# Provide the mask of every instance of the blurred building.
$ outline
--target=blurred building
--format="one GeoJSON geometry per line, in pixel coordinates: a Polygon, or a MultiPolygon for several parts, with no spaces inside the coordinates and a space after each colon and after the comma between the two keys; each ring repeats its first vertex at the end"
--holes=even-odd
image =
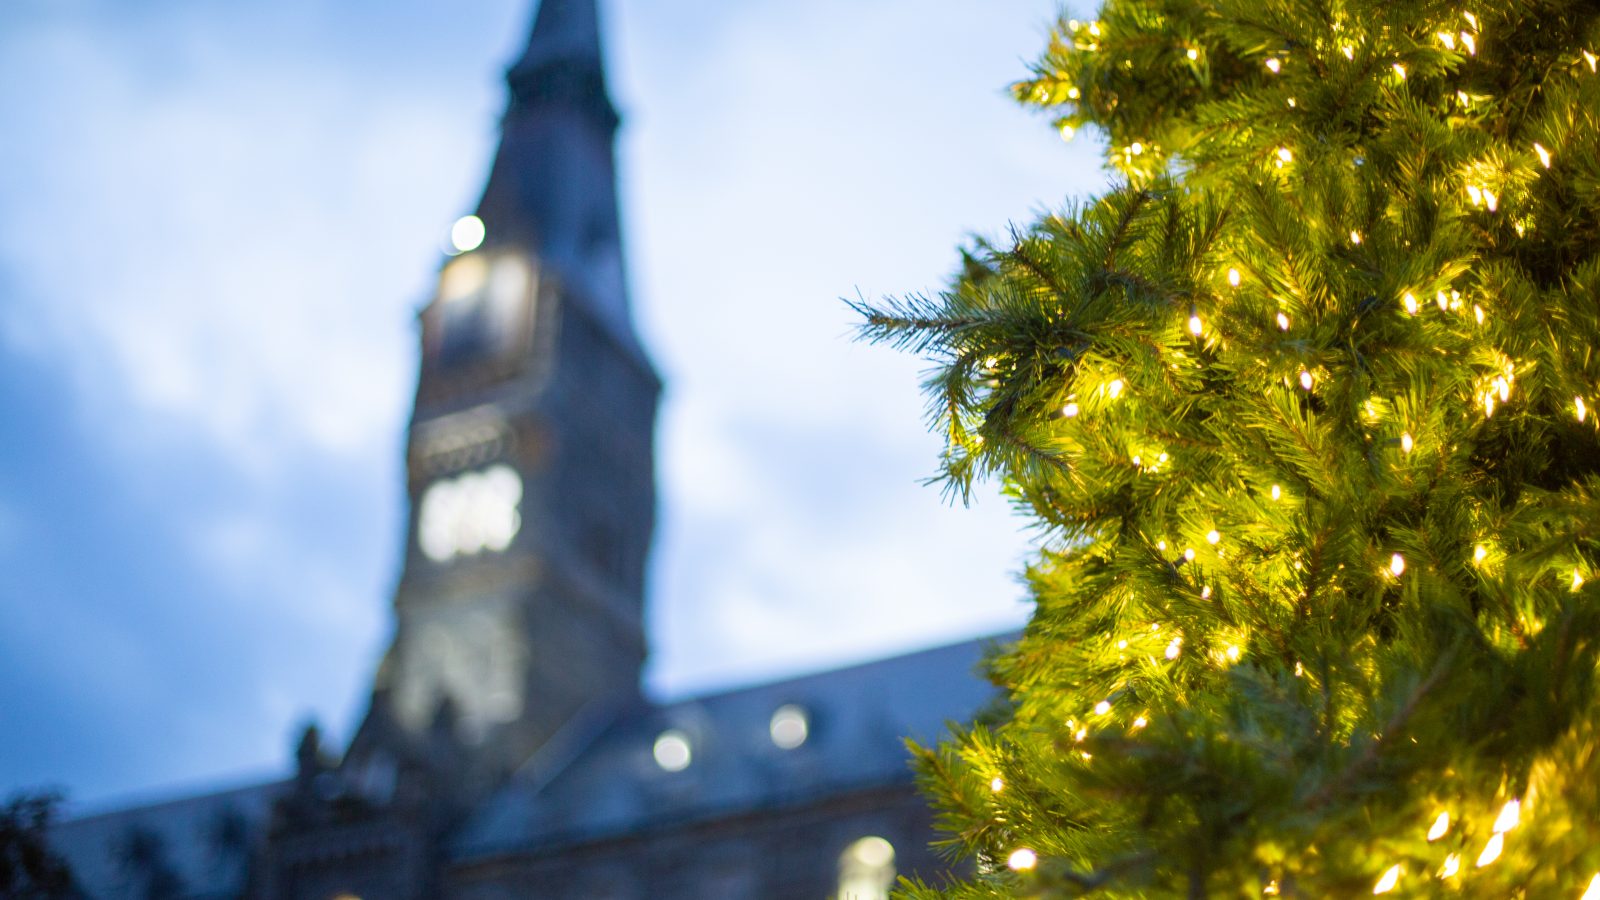
{"type": "Polygon", "coordinates": [[[301,740],[292,779],[69,821],[53,837],[91,897],[458,898],[882,898],[898,873],[938,879],[930,815],[912,783],[902,738],[935,739],[946,721],[969,719],[990,694],[975,672],[982,648],[975,642],[666,705],[652,704],[640,695],[646,565],[655,514],[653,435],[660,381],[632,326],[621,245],[613,146],[618,120],[605,84],[596,0],[543,0],[525,52],[510,69],[501,143],[476,215],[458,222],[434,298],[421,313],[421,367],[408,443],[409,539],[394,604],[398,628],[377,674],[366,718],[343,753],[331,754],[311,728],[301,740]]]}

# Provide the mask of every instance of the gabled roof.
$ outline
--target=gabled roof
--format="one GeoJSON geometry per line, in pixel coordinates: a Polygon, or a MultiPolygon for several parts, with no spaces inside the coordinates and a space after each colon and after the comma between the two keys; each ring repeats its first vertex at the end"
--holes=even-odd
{"type": "Polygon", "coordinates": [[[143,856],[159,864],[178,880],[176,896],[188,898],[234,897],[242,891],[253,842],[262,834],[275,797],[288,788],[288,781],[273,781],[65,820],[51,827],[50,844],[68,862],[78,886],[92,899],[132,896],[135,883],[126,860],[134,841],[143,842],[143,856]]]}
{"type": "Polygon", "coordinates": [[[463,860],[564,845],[672,825],[799,804],[849,790],[911,781],[905,737],[932,744],[944,733],[947,721],[968,721],[995,693],[976,670],[984,651],[995,639],[982,639],[759,686],[624,712],[575,740],[585,745],[572,749],[554,773],[549,766],[528,766],[479,808],[457,833],[451,856],[463,860]],[[786,751],[775,744],[768,729],[775,710],[792,703],[809,716],[809,735],[802,745],[786,751]],[[655,762],[652,746],[668,728],[687,735],[693,757],[683,771],[668,772],[655,762]]]}

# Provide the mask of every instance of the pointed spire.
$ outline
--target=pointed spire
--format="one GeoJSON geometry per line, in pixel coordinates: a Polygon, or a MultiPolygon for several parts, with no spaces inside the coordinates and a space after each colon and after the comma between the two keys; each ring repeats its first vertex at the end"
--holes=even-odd
{"type": "Polygon", "coordinates": [[[541,0],[527,49],[515,68],[534,67],[558,61],[590,64],[598,68],[601,63],[601,49],[597,4],[597,0],[541,0]]]}
{"type": "Polygon", "coordinates": [[[541,0],[528,44],[522,56],[511,68],[507,76],[513,97],[513,107],[553,103],[581,109],[595,116],[609,127],[616,127],[617,116],[606,89],[601,43],[598,0],[541,0]]]}

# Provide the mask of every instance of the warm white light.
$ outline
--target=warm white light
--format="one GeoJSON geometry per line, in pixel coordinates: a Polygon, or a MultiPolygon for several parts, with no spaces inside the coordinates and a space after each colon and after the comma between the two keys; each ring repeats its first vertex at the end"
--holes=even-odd
{"type": "Polygon", "coordinates": [[[475,215],[467,215],[458,219],[453,223],[450,233],[451,243],[457,252],[468,252],[478,248],[482,243],[486,235],[486,229],[482,220],[475,215]]]}
{"type": "Polygon", "coordinates": [[[1071,141],[1075,134],[1075,127],[1070,123],[1062,123],[1060,127],[1060,134],[1063,141],[1071,141]]]}
{"type": "Polygon", "coordinates": [[[1175,637],[1166,648],[1165,655],[1168,660],[1175,660],[1181,653],[1182,637],[1175,637]]]}
{"type": "Polygon", "coordinates": [[[1456,43],[1454,34],[1446,32],[1439,32],[1435,35],[1447,49],[1454,50],[1456,43]]]}
{"type": "Polygon", "coordinates": [[[1206,538],[1207,542],[1213,545],[1219,544],[1221,536],[1219,532],[1213,529],[1207,533],[1206,538]]]}
{"type": "Polygon", "coordinates": [[[1107,391],[1110,397],[1114,399],[1119,397],[1124,387],[1124,382],[1120,379],[1114,379],[1107,384],[1107,391]]]}
{"type": "Polygon", "coordinates": [[[1600,59],[1592,52],[1586,50],[1582,52],[1583,57],[1591,69],[1592,74],[1597,71],[1597,63],[1600,63],[1600,59]]]}
{"type": "Polygon", "coordinates": [[[1401,437],[1401,447],[1403,452],[1408,454],[1414,449],[1414,441],[1412,437],[1409,433],[1403,433],[1401,437]]]}
{"type": "Polygon", "coordinates": [[[1226,656],[1230,661],[1237,662],[1241,656],[1241,649],[1235,645],[1229,645],[1226,650],[1226,656]]]}
{"type": "Polygon", "coordinates": [[[1393,576],[1398,577],[1404,573],[1406,566],[1405,560],[1401,554],[1396,553],[1392,555],[1389,566],[1389,570],[1393,576]]]}
{"type": "Polygon", "coordinates": [[[1076,87],[1072,87],[1068,89],[1067,94],[1068,98],[1072,100],[1078,100],[1081,96],[1081,91],[1076,87]]]}
{"type": "Polygon", "coordinates": [[[1496,194],[1487,188],[1483,188],[1482,193],[1486,207],[1492,212],[1497,210],[1498,199],[1496,194]]]}
{"type": "Polygon", "coordinates": [[[1362,237],[1358,231],[1352,230],[1350,233],[1350,239],[1353,244],[1358,245],[1362,243],[1362,237]]]}
{"type": "Polygon", "coordinates": [[[1094,712],[1098,715],[1104,715],[1110,712],[1111,708],[1111,704],[1106,700],[1101,700],[1094,708],[1094,712]]]}
{"type": "Polygon", "coordinates": [[[1458,872],[1460,863],[1460,858],[1459,854],[1451,853],[1447,857],[1441,868],[1439,875],[1440,879],[1452,877],[1458,872]]]}
{"type": "Polygon", "coordinates": [[[497,552],[505,550],[520,530],[521,520],[518,508],[523,494],[523,484],[515,470],[505,465],[496,465],[480,472],[472,472],[436,482],[423,494],[418,511],[418,540],[420,549],[434,562],[445,562],[456,556],[471,556],[486,550],[497,552]]]}
{"type": "Polygon", "coordinates": [[[846,850],[846,855],[853,861],[872,868],[882,868],[893,864],[895,854],[892,845],[882,837],[869,836],[855,842],[846,850]]]}
{"type": "Polygon", "coordinates": [[[1313,385],[1313,378],[1310,372],[1302,369],[1299,376],[1299,382],[1302,388],[1308,391],[1312,389],[1313,385]]]}
{"type": "Polygon", "coordinates": [[[1581,396],[1576,396],[1574,402],[1577,421],[1581,423],[1585,421],[1587,413],[1585,402],[1581,396]]]}
{"type": "Polygon", "coordinates": [[[1147,717],[1141,715],[1133,721],[1132,726],[1135,730],[1145,728],[1148,723],[1147,717]]]}
{"type": "Polygon", "coordinates": [[[1019,848],[1011,853],[1007,862],[1008,867],[1015,871],[1025,871],[1033,869],[1037,864],[1037,854],[1033,850],[1026,848],[1019,848]]]}
{"type": "MultiPolygon", "coordinates": [[[[1590,883],[1587,889],[1579,900],[1600,900],[1600,874],[1596,874],[1590,883]]],[[[1591,60],[1594,58],[1590,56],[1591,60]]]]}
{"type": "Polygon", "coordinates": [[[992,792],[998,793],[1004,789],[1004,781],[999,777],[997,776],[992,778],[989,785],[992,792]]]}
{"type": "Polygon", "coordinates": [[[1461,31],[1460,36],[1461,40],[1468,50],[1469,55],[1476,55],[1476,44],[1473,35],[1461,31]]]}
{"type": "Polygon", "coordinates": [[[1540,144],[1535,141],[1533,147],[1540,160],[1541,164],[1548,169],[1551,165],[1551,156],[1549,151],[1540,144]]]}
{"type": "Polygon", "coordinates": [[[1402,298],[1403,305],[1407,313],[1411,315],[1416,315],[1419,310],[1419,305],[1416,297],[1410,292],[1406,292],[1402,298]]]}
{"type": "Polygon", "coordinates": [[[1193,561],[1196,557],[1196,551],[1192,548],[1186,548],[1183,555],[1186,561],[1193,561]]]}
{"type": "Polygon", "coordinates": [[[804,708],[793,704],[786,704],[778,708],[773,714],[769,723],[769,733],[773,743],[781,749],[788,750],[797,748],[807,740],[809,732],[809,716],[804,708]]]}
{"type": "Polygon", "coordinates": [[[1353,60],[1354,52],[1353,46],[1347,44],[1340,48],[1348,60],[1353,60]]]}
{"type": "Polygon", "coordinates": [[[1200,336],[1203,332],[1203,322],[1197,314],[1191,314],[1188,323],[1188,327],[1191,333],[1196,336],[1200,336]]]}
{"type": "Polygon", "coordinates": [[[1068,402],[1063,409],[1063,415],[1069,418],[1077,416],[1080,411],[1079,405],[1075,402],[1068,402]]]}
{"type": "Polygon", "coordinates": [[[1239,272],[1236,268],[1229,268],[1227,274],[1227,280],[1231,286],[1238,287],[1241,282],[1241,276],[1239,272]]]}
{"type": "Polygon", "coordinates": [[[1277,74],[1281,68],[1280,60],[1276,58],[1269,58],[1265,61],[1265,65],[1272,73],[1277,74]]]}
{"type": "Polygon", "coordinates": [[[1289,330],[1290,324],[1289,316],[1282,312],[1276,314],[1276,319],[1279,329],[1285,331],[1289,330]]]}
{"type": "Polygon", "coordinates": [[[1427,835],[1427,839],[1430,843],[1443,837],[1448,831],[1450,823],[1450,817],[1448,811],[1441,811],[1429,830],[1427,835]]]}
{"type": "Polygon", "coordinates": [[[1275,502],[1281,498],[1281,489],[1279,485],[1273,484],[1270,490],[1270,496],[1275,502]]]}
{"type": "Polygon", "coordinates": [[[1503,849],[1503,833],[1494,833],[1488,841],[1476,862],[1476,867],[1483,867],[1489,865],[1499,858],[1503,849]]]}
{"type": "Polygon", "coordinates": [[[1450,307],[1451,298],[1442,291],[1436,292],[1436,304],[1441,311],[1446,311],[1450,307]]]}
{"type": "Polygon", "coordinates": [[[1288,163],[1292,161],[1293,155],[1289,148],[1285,147],[1280,147],[1277,152],[1278,159],[1284,163],[1288,163]]]}
{"type": "Polygon", "coordinates": [[[1131,155],[1142,155],[1144,148],[1141,142],[1136,141],[1129,144],[1129,151],[1131,155]]]}
{"type": "Polygon", "coordinates": [[[1481,563],[1486,557],[1488,553],[1487,548],[1483,545],[1480,544],[1475,547],[1473,558],[1475,563],[1481,563]]]}
{"type": "Polygon", "coordinates": [[[1571,585],[1571,591],[1575,592],[1579,590],[1585,582],[1585,580],[1579,571],[1575,569],[1573,573],[1571,585]]]}
{"type": "Polygon", "coordinates": [[[1386,893],[1392,890],[1397,886],[1402,870],[1401,865],[1397,864],[1388,869],[1380,878],[1373,888],[1373,895],[1386,893]]]}
{"type": "Polygon", "coordinates": [[[1404,80],[1406,77],[1406,68],[1400,63],[1393,64],[1393,69],[1399,79],[1404,80]]]}
{"type": "Polygon", "coordinates": [[[1199,56],[1199,51],[1194,48],[1187,49],[1187,56],[1189,60],[1194,61],[1198,60],[1199,56]]]}
{"type": "Polygon", "coordinates": [[[654,742],[653,755],[658,766],[667,772],[678,772],[687,768],[690,764],[692,757],[691,745],[687,735],[683,732],[676,729],[670,729],[661,733],[654,742]]]}

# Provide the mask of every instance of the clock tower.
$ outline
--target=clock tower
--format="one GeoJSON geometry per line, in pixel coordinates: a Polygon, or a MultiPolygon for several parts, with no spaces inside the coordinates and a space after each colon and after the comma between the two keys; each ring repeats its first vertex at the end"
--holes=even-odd
{"type": "Polygon", "coordinates": [[[376,677],[371,711],[351,746],[344,768],[353,779],[380,782],[395,759],[434,753],[442,734],[470,794],[504,777],[586,708],[635,700],[645,651],[642,622],[645,570],[654,519],[653,430],[660,383],[633,329],[624,275],[613,148],[618,119],[604,80],[596,0],[542,0],[527,48],[507,74],[510,93],[500,146],[475,216],[461,220],[453,236],[459,253],[443,261],[436,291],[420,315],[421,368],[406,450],[410,509],[404,566],[394,597],[397,630],[376,677]]]}

